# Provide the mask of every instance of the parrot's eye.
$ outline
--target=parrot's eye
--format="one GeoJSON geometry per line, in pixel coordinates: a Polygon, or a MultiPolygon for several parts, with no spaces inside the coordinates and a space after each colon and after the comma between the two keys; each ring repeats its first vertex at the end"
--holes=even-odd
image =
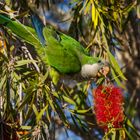
{"type": "Polygon", "coordinates": [[[101,60],[98,60],[98,63],[101,63],[101,60]]]}

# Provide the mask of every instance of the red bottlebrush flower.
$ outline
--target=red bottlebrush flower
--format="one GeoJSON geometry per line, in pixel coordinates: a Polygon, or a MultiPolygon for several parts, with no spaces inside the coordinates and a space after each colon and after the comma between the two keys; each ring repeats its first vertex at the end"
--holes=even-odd
{"type": "Polygon", "coordinates": [[[113,128],[118,128],[122,127],[122,123],[124,119],[124,115],[123,110],[124,112],[123,103],[123,96],[121,91],[120,88],[113,86],[114,85],[108,86],[103,86],[103,85],[96,88],[93,93],[94,101],[94,109],[96,117],[97,123],[106,131],[108,131],[108,128],[109,126],[113,128]]]}

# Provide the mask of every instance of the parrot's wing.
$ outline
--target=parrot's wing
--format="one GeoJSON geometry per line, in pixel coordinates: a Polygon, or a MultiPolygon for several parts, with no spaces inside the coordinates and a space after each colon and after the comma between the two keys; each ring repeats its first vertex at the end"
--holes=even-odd
{"type": "Polygon", "coordinates": [[[81,66],[85,64],[92,64],[97,62],[96,59],[95,57],[95,59],[89,55],[89,53],[87,51],[78,41],[71,37],[67,35],[57,31],[58,34],[60,39],[59,38],[60,42],[59,40],[60,44],[61,44],[70,52],[76,56],[77,56],[77,58],[80,62],[81,66]]]}
{"type": "Polygon", "coordinates": [[[69,49],[76,52],[77,53],[79,53],[79,55],[84,54],[85,55],[89,55],[85,48],[76,40],[73,38],[67,35],[60,32],[58,32],[61,39],[60,43],[63,44],[65,45],[63,46],[69,46],[69,49]]]}
{"type": "Polygon", "coordinates": [[[48,63],[56,69],[61,73],[67,74],[70,73],[74,73],[79,72],[81,68],[81,64],[79,60],[75,54],[70,51],[69,51],[68,47],[67,47],[62,44],[60,44],[59,40],[56,39],[50,31],[48,34],[47,27],[45,27],[43,31],[44,36],[47,43],[46,51],[48,62],[48,63]]]}

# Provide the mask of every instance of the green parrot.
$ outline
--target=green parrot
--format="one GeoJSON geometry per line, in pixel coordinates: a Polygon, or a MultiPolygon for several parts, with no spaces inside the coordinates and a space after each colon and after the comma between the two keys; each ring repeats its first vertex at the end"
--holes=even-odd
{"type": "Polygon", "coordinates": [[[31,15],[31,16],[35,30],[32,28],[24,25],[19,22],[19,21],[11,19],[4,15],[0,14],[0,24],[1,24],[10,29],[14,34],[35,47],[38,54],[44,63],[48,65],[48,64],[60,73],[63,74],[75,74],[79,73],[82,78],[95,78],[98,74],[98,72],[102,72],[103,67],[106,65],[100,58],[96,57],[89,56],[87,52],[83,46],[77,41],[73,38],[61,32],[57,31],[53,28],[50,26],[46,26],[46,27],[41,23],[39,18],[35,15],[31,15]]]}
{"type": "Polygon", "coordinates": [[[31,16],[31,19],[34,27],[44,47],[45,46],[46,46],[44,52],[47,57],[48,64],[53,67],[61,73],[64,74],[80,73],[80,75],[84,78],[94,78],[96,77],[98,72],[104,67],[104,63],[103,62],[100,58],[96,57],[93,57],[89,56],[84,47],[77,41],[73,38],[61,32],[54,30],[51,26],[47,26],[45,27],[37,14],[32,11],[30,12],[31,16]]]}
{"type": "Polygon", "coordinates": [[[96,77],[99,70],[103,68],[104,64],[98,57],[93,57],[89,56],[81,44],[71,37],[64,34],[60,32],[55,31],[52,27],[46,27],[43,29],[43,33],[46,43],[47,46],[45,52],[46,53],[49,65],[50,65],[60,72],[61,73],[65,74],[80,73],[83,78],[91,78],[96,77]]]}

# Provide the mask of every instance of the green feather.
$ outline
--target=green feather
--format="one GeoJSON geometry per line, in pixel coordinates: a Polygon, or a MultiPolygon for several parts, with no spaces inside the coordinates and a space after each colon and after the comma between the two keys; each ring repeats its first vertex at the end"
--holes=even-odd
{"type": "MultiPolygon", "coordinates": [[[[52,29],[48,27],[45,27],[43,31],[43,32],[46,42],[47,45],[46,50],[48,61],[49,64],[58,70],[60,71],[58,72],[65,73],[74,73],[79,72],[81,68],[81,64],[79,60],[76,55],[76,54],[73,53],[71,49],[70,51],[68,44],[66,47],[66,45],[61,43],[60,40],[59,36],[57,36],[56,32],[52,29]]],[[[67,41],[69,41],[68,39],[67,41]]]]}
{"type": "Polygon", "coordinates": [[[45,27],[43,30],[43,34],[45,38],[47,47],[46,46],[46,50],[48,61],[49,64],[58,70],[62,73],[76,73],[80,71],[81,70],[81,66],[85,64],[93,64],[95,63],[100,59],[96,57],[94,58],[88,55],[83,46],[77,41],[71,37],[64,34],[60,32],[55,31],[52,27],[45,27]]]}

